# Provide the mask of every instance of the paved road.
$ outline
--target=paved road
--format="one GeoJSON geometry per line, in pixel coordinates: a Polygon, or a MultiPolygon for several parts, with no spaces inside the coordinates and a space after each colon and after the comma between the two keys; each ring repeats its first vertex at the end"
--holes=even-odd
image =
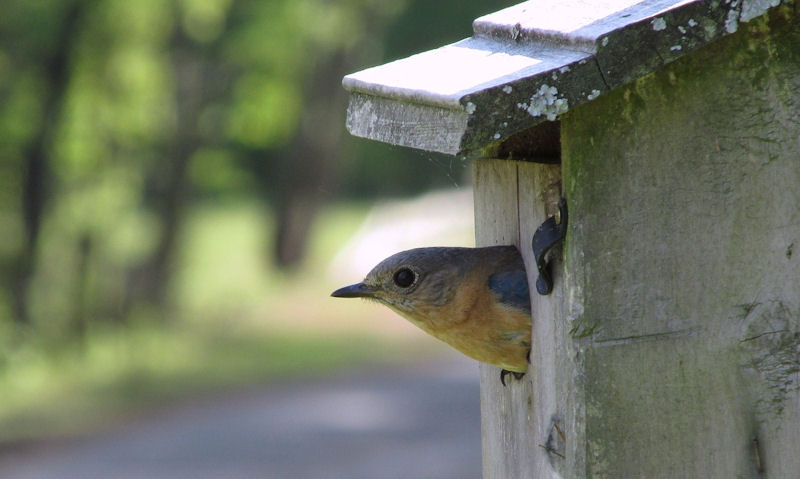
{"type": "Polygon", "coordinates": [[[399,368],[381,372],[357,373],[306,383],[276,385],[222,399],[204,400],[158,413],[97,437],[50,445],[0,456],[0,478],[5,479],[137,479],[152,478],[175,479],[202,478],[329,479],[478,479],[481,471],[479,394],[476,363],[460,359],[425,368],[419,366],[399,368]]]}

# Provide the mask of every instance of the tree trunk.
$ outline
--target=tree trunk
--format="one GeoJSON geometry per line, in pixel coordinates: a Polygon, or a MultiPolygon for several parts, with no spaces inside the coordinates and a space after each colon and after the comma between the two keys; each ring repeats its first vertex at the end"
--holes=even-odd
{"type": "Polygon", "coordinates": [[[309,233],[314,219],[322,204],[331,196],[346,153],[347,144],[341,115],[348,102],[348,94],[341,86],[341,78],[358,64],[362,62],[364,57],[375,53],[372,49],[376,42],[368,41],[383,32],[388,17],[380,6],[374,9],[360,12],[363,17],[362,41],[354,41],[351,47],[335,51],[316,59],[318,63],[309,75],[305,90],[305,105],[303,122],[290,147],[282,176],[282,187],[277,200],[277,227],[273,256],[280,267],[292,267],[298,265],[305,255],[309,233]]]}
{"type": "Polygon", "coordinates": [[[277,207],[277,226],[274,257],[280,267],[291,267],[297,265],[304,256],[311,224],[324,200],[330,196],[332,185],[339,169],[344,146],[344,131],[340,116],[347,103],[347,94],[339,85],[340,78],[352,67],[352,55],[341,51],[320,60],[320,64],[314,69],[305,91],[305,114],[301,126],[290,147],[284,167],[284,177],[277,207]]]}
{"type": "Polygon", "coordinates": [[[49,162],[48,158],[55,130],[57,126],[68,84],[69,68],[69,58],[74,38],[79,27],[83,11],[86,7],[85,2],[75,1],[70,4],[65,12],[53,51],[43,62],[45,78],[47,85],[45,97],[42,101],[42,122],[34,139],[28,147],[26,151],[21,194],[24,240],[21,251],[17,260],[16,273],[12,289],[14,314],[15,321],[20,325],[30,324],[27,299],[30,282],[34,273],[36,264],[41,223],[47,199],[49,162]]]}

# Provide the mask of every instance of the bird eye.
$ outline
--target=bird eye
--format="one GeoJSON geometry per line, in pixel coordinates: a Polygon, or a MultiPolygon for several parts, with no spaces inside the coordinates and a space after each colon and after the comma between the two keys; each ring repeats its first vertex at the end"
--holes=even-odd
{"type": "Polygon", "coordinates": [[[411,286],[414,282],[416,278],[414,272],[407,268],[402,268],[395,273],[393,278],[396,285],[402,288],[407,288],[411,286]]]}

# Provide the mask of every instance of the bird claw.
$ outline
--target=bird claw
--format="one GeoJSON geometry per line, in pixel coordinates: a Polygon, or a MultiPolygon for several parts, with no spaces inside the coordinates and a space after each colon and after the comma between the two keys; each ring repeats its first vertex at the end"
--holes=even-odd
{"type": "Polygon", "coordinates": [[[523,376],[524,378],[525,373],[511,371],[503,369],[502,369],[500,373],[500,379],[503,386],[506,387],[507,385],[505,381],[505,377],[509,374],[512,374],[515,379],[520,380],[523,376]]]}

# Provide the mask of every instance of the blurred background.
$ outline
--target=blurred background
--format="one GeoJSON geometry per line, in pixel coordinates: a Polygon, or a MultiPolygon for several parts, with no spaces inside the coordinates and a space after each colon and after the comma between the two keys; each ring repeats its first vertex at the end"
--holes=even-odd
{"type": "Polygon", "coordinates": [[[404,248],[431,244],[472,245],[472,205],[468,162],[352,138],[344,130],[347,95],[340,85],[342,75],[468,37],[473,19],[517,2],[482,0],[3,0],[0,15],[0,444],[78,433],[114,420],[127,411],[224,388],[305,375],[318,376],[332,370],[426,357],[445,348],[383,308],[357,301],[337,301],[327,297],[334,288],[357,281],[380,258],[404,248]]]}

